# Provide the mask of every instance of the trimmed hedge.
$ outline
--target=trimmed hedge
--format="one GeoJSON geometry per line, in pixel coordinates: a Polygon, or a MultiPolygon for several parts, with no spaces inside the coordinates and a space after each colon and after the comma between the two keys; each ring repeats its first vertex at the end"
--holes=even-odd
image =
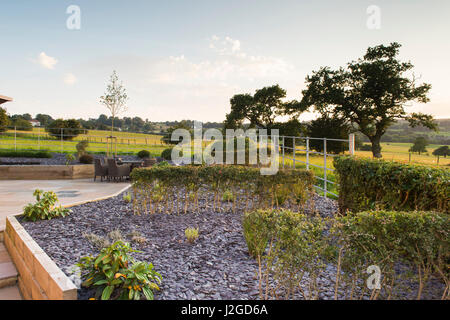
{"type": "Polygon", "coordinates": [[[396,298],[396,281],[400,276],[396,263],[401,262],[412,272],[402,274],[418,282],[417,299],[420,299],[432,274],[441,279],[445,286],[442,299],[448,299],[450,279],[448,264],[450,260],[450,216],[444,213],[417,211],[398,212],[392,211],[368,211],[366,212],[350,213],[345,216],[338,217],[335,222],[332,234],[335,240],[331,243],[337,243],[339,248],[338,269],[344,274],[341,280],[353,288],[359,279],[367,278],[367,268],[374,265],[379,267],[383,276],[381,286],[383,291],[373,290],[370,298],[375,299],[382,292],[386,298],[396,298]],[[417,273],[417,277],[413,274],[417,273]]]}
{"type": "Polygon", "coordinates": [[[342,214],[348,211],[357,212],[367,210],[380,209],[402,211],[420,210],[427,211],[435,211],[448,213],[450,209],[450,170],[415,165],[411,165],[374,159],[365,159],[350,157],[338,157],[333,160],[336,171],[339,185],[339,209],[342,214]]]}
{"type": "MultiPolygon", "coordinates": [[[[224,192],[233,192],[233,198],[239,201],[245,201],[246,210],[248,206],[273,207],[289,201],[294,204],[303,205],[313,189],[314,176],[310,171],[295,169],[280,170],[276,175],[261,175],[259,168],[228,165],[196,166],[155,166],[150,168],[134,169],[130,175],[133,181],[134,199],[133,203],[136,213],[154,213],[156,208],[165,200],[165,210],[169,211],[169,202],[174,202],[173,195],[181,191],[184,192],[184,213],[191,204],[194,210],[198,208],[198,194],[201,187],[214,194],[214,210],[224,192]],[[254,201],[253,197],[257,197],[259,201],[254,201]]],[[[235,202],[233,202],[233,210],[235,207],[235,202]]]]}
{"type": "Polygon", "coordinates": [[[0,157],[7,157],[28,158],[52,158],[52,154],[48,151],[45,150],[41,151],[16,151],[4,150],[0,150],[0,157]]]}

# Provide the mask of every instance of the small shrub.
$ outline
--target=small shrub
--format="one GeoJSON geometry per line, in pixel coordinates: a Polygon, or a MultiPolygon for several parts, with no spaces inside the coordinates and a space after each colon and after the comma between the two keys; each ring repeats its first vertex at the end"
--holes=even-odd
{"type": "Polygon", "coordinates": [[[96,249],[100,250],[109,246],[110,246],[110,242],[105,238],[97,235],[93,233],[87,233],[83,234],[83,237],[89,241],[96,249]]]}
{"type": "Polygon", "coordinates": [[[83,140],[78,143],[77,143],[76,147],[77,153],[78,158],[86,154],[86,150],[89,145],[89,142],[87,140],[83,140]]]}
{"type": "Polygon", "coordinates": [[[31,221],[44,220],[48,220],[60,217],[64,217],[70,214],[71,210],[61,207],[62,206],[56,207],[55,204],[59,201],[55,193],[50,191],[48,192],[43,192],[42,190],[36,189],[33,194],[36,198],[36,204],[28,204],[24,209],[23,215],[22,215],[25,220],[31,221]]]}
{"type": "Polygon", "coordinates": [[[128,243],[117,241],[109,247],[101,250],[100,254],[96,257],[89,256],[82,258],[77,265],[85,274],[85,280],[82,285],[86,287],[93,287],[96,289],[95,298],[103,300],[117,299],[124,300],[140,300],[143,296],[148,300],[154,300],[153,290],[158,290],[162,279],[161,275],[155,271],[153,265],[144,262],[136,261],[131,257],[130,253],[138,251],[132,249],[128,243]]]}
{"type": "Polygon", "coordinates": [[[66,165],[70,165],[74,160],[75,162],[75,158],[74,155],[70,154],[66,154],[65,159],[65,163],[66,165]]]}
{"type": "Polygon", "coordinates": [[[79,157],[79,162],[83,164],[92,164],[94,161],[94,157],[92,155],[88,154],[85,154],[79,157]]]}
{"type": "Polygon", "coordinates": [[[166,160],[171,160],[171,157],[173,148],[168,148],[164,150],[163,150],[161,154],[161,157],[166,160]]]}
{"type": "Polygon", "coordinates": [[[234,196],[232,192],[233,191],[227,190],[225,190],[222,197],[223,201],[228,202],[233,202],[234,200],[234,196]]]}
{"type": "Polygon", "coordinates": [[[199,229],[197,228],[187,228],[185,231],[185,235],[189,243],[193,243],[198,239],[199,235],[199,229]]]}
{"type": "Polygon", "coordinates": [[[123,241],[124,239],[122,238],[124,238],[120,230],[116,229],[118,230],[114,230],[108,233],[108,237],[110,238],[113,243],[119,241],[123,241]]]}
{"type": "Polygon", "coordinates": [[[131,198],[131,193],[129,192],[123,195],[123,200],[127,203],[131,203],[132,197],[131,198]]]}
{"type": "Polygon", "coordinates": [[[151,154],[150,153],[148,150],[142,150],[138,152],[137,155],[138,157],[142,159],[147,158],[149,158],[151,154]]]}

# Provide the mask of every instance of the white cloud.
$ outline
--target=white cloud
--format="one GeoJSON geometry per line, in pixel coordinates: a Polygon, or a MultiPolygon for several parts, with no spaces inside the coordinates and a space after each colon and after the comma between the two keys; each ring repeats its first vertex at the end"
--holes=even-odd
{"type": "Polygon", "coordinates": [[[76,83],[77,81],[77,80],[76,76],[71,73],[66,73],[68,74],[65,74],[63,79],[64,83],[68,85],[72,85],[76,83]]]}
{"type": "Polygon", "coordinates": [[[39,55],[37,62],[43,67],[47,69],[54,69],[54,67],[57,63],[58,61],[56,58],[49,56],[44,52],[41,52],[39,55]]]}

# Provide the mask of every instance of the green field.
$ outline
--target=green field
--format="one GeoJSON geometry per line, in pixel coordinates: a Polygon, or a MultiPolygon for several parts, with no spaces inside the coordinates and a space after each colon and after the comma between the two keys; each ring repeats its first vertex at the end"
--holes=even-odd
{"type": "MultiPolygon", "coordinates": [[[[50,136],[42,129],[35,129],[31,132],[23,131],[0,133],[0,149],[17,150],[47,150],[54,152],[72,153],[76,152],[76,144],[82,140],[89,140],[88,152],[95,153],[106,153],[108,144],[107,137],[111,135],[111,131],[90,130],[86,133],[81,134],[72,140],[61,140],[50,136]]],[[[438,163],[437,158],[431,153],[441,145],[431,145],[427,146],[428,152],[420,155],[416,154],[410,154],[408,150],[413,145],[410,143],[382,143],[382,152],[384,160],[406,163],[412,163],[433,166],[446,167],[450,167],[450,157],[446,158],[440,158],[438,163]]],[[[148,150],[154,156],[159,156],[163,150],[171,146],[163,143],[161,135],[123,132],[114,132],[114,135],[117,139],[117,154],[135,154],[142,150],[148,150]]],[[[321,155],[310,154],[309,159],[310,164],[309,168],[314,171],[315,175],[322,178],[324,177],[324,169],[315,166],[324,166],[325,158],[321,155]]],[[[333,157],[328,155],[326,160],[327,168],[332,169],[327,171],[327,180],[332,181],[327,184],[327,190],[336,194],[338,193],[335,183],[336,179],[333,170],[333,157]]],[[[306,153],[298,150],[295,157],[295,168],[306,168],[306,153]]],[[[293,155],[285,153],[284,167],[293,167],[293,155]]],[[[372,158],[372,153],[369,151],[356,151],[356,156],[372,158]]],[[[315,184],[323,188],[325,184],[323,180],[317,179],[315,184]]],[[[283,159],[280,153],[280,167],[283,167],[283,159]]],[[[305,149],[301,146],[297,146],[298,149],[305,149]]]]}

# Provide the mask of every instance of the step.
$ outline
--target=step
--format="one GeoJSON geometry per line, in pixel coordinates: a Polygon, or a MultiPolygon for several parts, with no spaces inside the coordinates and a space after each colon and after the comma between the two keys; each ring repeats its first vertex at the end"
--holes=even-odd
{"type": "Polygon", "coordinates": [[[18,276],[18,273],[3,243],[0,243],[0,288],[2,288],[16,285],[18,276]]]}

